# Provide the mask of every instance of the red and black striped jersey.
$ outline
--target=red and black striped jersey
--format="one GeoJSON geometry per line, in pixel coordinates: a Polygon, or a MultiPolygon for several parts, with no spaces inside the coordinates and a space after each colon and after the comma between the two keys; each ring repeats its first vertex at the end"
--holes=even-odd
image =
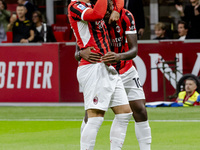
{"type": "MultiPolygon", "coordinates": [[[[93,47],[95,48],[94,53],[98,53],[102,55],[106,54],[109,51],[111,51],[109,35],[107,29],[107,27],[103,19],[96,21],[86,21],[88,20],[92,20],[92,16],[86,15],[89,9],[92,9],[93,7],[92,5],[87,3],[76,1],[72,1],[69,6],[68,9],[68,15],[70,23],[76,37],[77,41],[77,44],[81,50],[82,49],[89,47],[93,47]],[[87,17],[89,18],[91,19],[87,19],[87,17]]],[[[90,63],[85,60],[81,59],[80,65],[83,65],[88,64],[90,63]]]]}
{"type": "MultiPolygon", "coordinates": [[[[114,22],[110,25],[108,25],[109,34],[111,41],[111,50],[116,53],[120,53],[127,52],[129,49],[126,36],[128,34],[135,34],[137,33],[136,29],[135,22],[133,15],[127,10],[126,9],[122,9],[120,13],[120,19],[116,22],[114,22]]],[[[132,60],[128,60],[126,61],[122,60],[115,64],[113,64],[113,65],[120,74],[122,74],[128,70],[133,64],[132,60]]]]}

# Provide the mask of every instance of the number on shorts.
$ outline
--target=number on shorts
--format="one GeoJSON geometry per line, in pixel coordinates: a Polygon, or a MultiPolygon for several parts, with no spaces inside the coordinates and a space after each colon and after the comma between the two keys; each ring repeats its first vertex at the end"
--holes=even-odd
{"type": "Polygon", "coordinates": [[[133,79],[135,82],[137,86],[137,88],[139,88],[143,86],[140,84],[139,77],[137,78],[133,78],[133,79]]]}

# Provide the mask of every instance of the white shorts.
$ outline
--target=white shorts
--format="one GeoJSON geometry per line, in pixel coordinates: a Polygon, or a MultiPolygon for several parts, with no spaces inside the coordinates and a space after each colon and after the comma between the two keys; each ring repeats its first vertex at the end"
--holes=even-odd
{"type": "Polygon", "coordinates": [[[97,109],[105,111],[110,107],[118,106],[123,105],[129,104],[125,90],[122,81],[117,72],[113,66],[107,66],[103,63],[97,63],[95,64],[90,64],[78,67],[77,74],[77,76],[79,83],[83,90],[84,98],[84,102],[85,110],[90,109],[97,109]]]}
{"type": "Polygon", "coordinates": [[[140,82],[138,73],[134,66],[132,66],[128,71],[123,74],[120,75],[121,78],[124,85],[125,90],[127,94],[128,100],[130,101],[142,99],[145,99],[145,95],[142,87],[140,82]]]}

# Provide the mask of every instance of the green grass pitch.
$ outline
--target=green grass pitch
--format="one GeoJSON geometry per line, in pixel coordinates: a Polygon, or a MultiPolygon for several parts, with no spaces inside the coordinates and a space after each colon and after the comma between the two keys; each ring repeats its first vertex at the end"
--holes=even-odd
{"type": "MultiPolygon", "coordinates": [[[[80,146],[79,142],[81,121],[83,117],[84,113],[83,107],[71,107],[63,106],[61,107],[0,107],[0,150],[79,150],[80,146]]],[[[152,136],[152,144],[151,146],[152,150],[200,150],[200,107],[178,108],[170,108],[147,108],[150,126],[151,126],[152,136]]],[[[113,117],[114,116],[110,109],[105,116],[105,120],[101,127],[97,136],[96,143],[94,150],[109,150],[109,132],[113,117]]],[[[129,124],[123,150],[139,150],[139,146],[135,136],[133,119],[129,124]]]]}

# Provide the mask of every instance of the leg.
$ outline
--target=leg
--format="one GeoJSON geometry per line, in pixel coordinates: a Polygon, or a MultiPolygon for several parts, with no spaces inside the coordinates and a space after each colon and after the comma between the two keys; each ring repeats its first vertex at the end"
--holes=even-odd
{"type": "Polygon", "coordinates": [[[113,112],[115,113],[115,117],[112,124],[110,132],[110,138],[111,146],[111,150],[121,150],[123,144],[125,139],[127,127],[130,119],[132,115],[132,113],[129,105],[123,105],[121,106],[117,106],[112,108],[113,112]]]}
{"type": "Polygon", "coordinates": [[[85,116],[82,122],[81,127],[81,135],[82,133],[82,132],[88,120],[88,115],[86,110],[85,112],[85,116]]]}
{"type": "Polygon", "coordinates": [[[130,106],[133,112],[133,116],[136,122],[140,122],[147,121],[147,113],[145,105],[145,100],[143,99],[141,100],[139,100],[129,101],[130,106]]]}
{"type": "Polygon", "coordinates": [[[103,119],[105,112],[105,111],[94,109],[89,109],[88,111],[87,109],[88,117],[88,121],[83,130],[81,136],[81,150],[93,150],[95,144],[96,138],[97,133],[102,123],[104,118],[103,119]]]}
{"type": "Polygon", "coordinates": [[[135,120],[135,130],[136,136],[138,140],[140,148],[140,150],[150,150],[151,138],[151,131],[147,118],[147,113],[145,105],[145,100],[143,99],[141,100],[139,100],[129,101],[131,108],[133,112],[133,116],[135,120]]]}

